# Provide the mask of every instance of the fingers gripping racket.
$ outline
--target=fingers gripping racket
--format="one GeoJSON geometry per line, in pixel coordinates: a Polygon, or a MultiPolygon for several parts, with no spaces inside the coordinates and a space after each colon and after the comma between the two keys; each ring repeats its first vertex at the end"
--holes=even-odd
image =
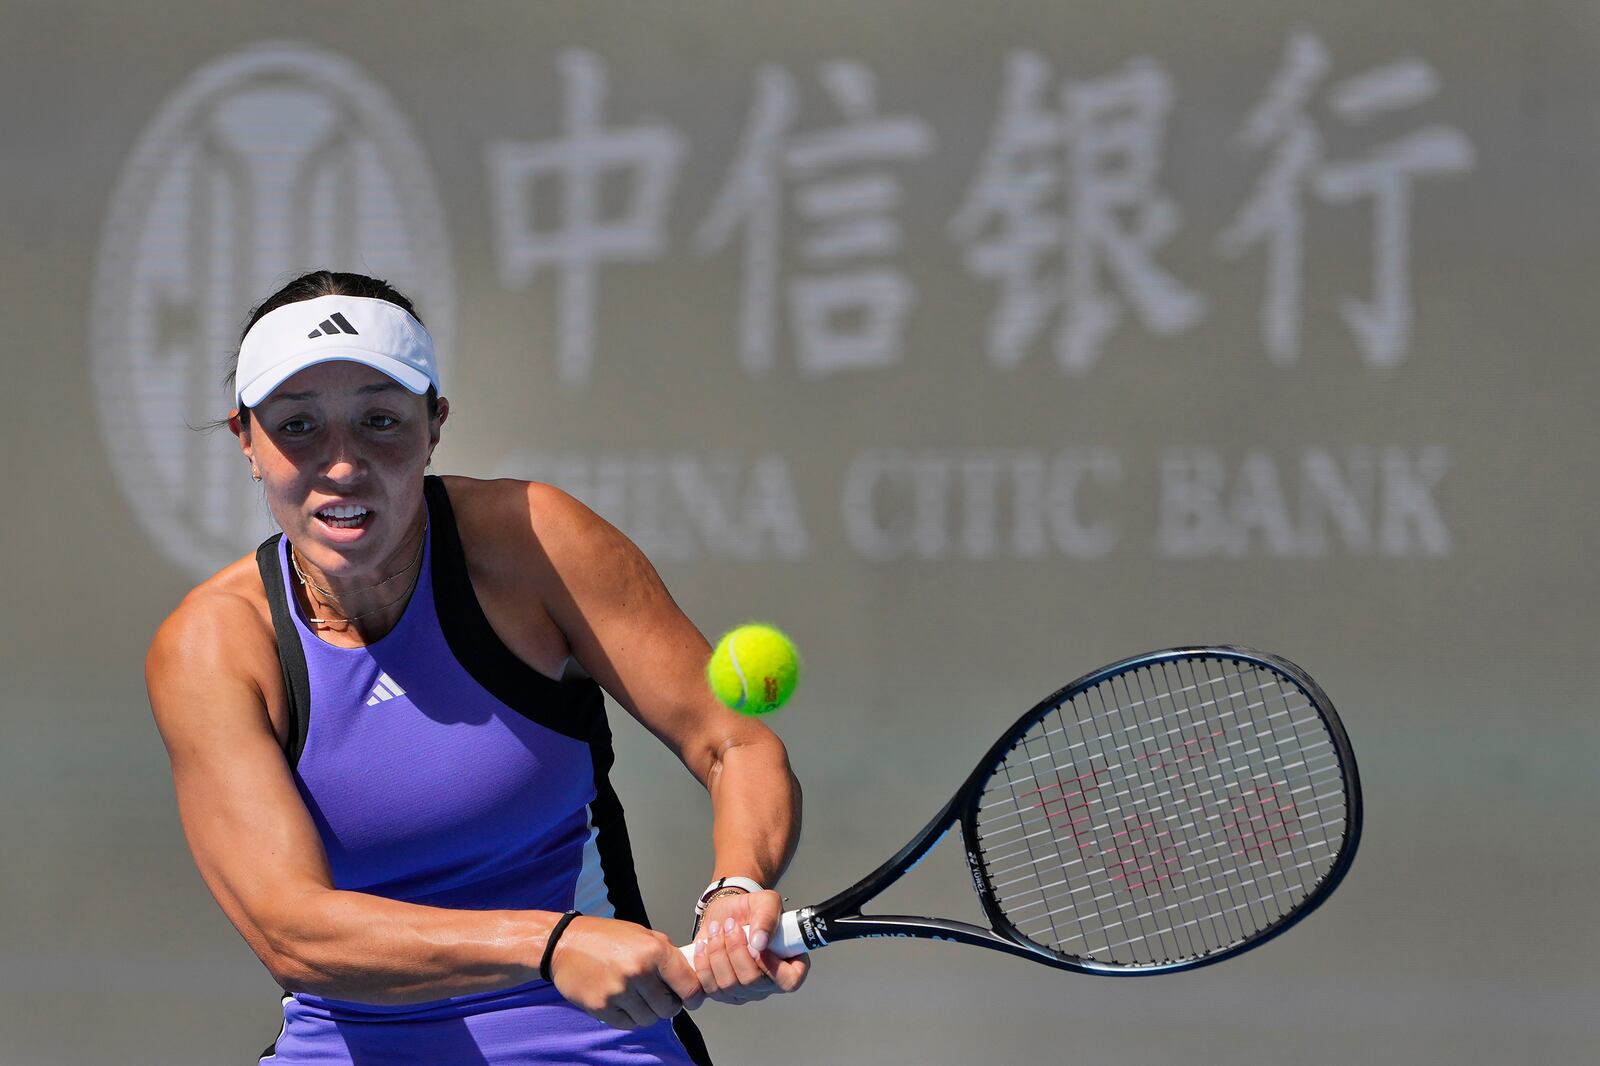
{"type": "Polygon", "coordinates": [[[1072,971],[1116,975],[1175,972],[1221,961],[1265,942],[1306,916],[1332,893],[1353,860],[1363,819],[1357,767],[1345,731],[1326,695],[1303,670],[1282,658],[1239,647],[1193,647],[1153,652],[1106,666],[1044,699],[1001,736],[942,810],[898,853],[858,883],[822,903],[785,913],[769,948],[783,958],[849,939],[914,936],[982,946],[1072,971]],[[988,928],[938,918],[862,914],[862,907],[915,866],[957,823],[988,928]]]}

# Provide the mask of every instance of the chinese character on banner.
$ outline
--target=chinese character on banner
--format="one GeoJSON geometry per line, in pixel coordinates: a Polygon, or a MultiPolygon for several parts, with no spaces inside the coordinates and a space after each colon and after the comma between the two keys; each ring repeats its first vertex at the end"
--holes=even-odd
{"type": "Polygon", "coordinates": [[[494,142],[487,149],[488,178],[495,221],[500,277],[507,288],[527,287],[544,265],[560,270],[558,366],[562,382],[585,385],[591,377],[599,268],[605,262],[644,262],[661,256],[666,246],[666,215],[685,148],[683,136],[669,125],[647,124],[607,128],[603,120],[607,75],[601,59],[586,51],[565,51],[559,60],[563,86],[563,130],[558,139],[534,143],[494,142]],[[541,178],[558,182],[559,218],[549,223],[534,216],[534,191],[541,178]],[[620,172],[627,181],[626,205],[613,217],[602,217],[602,184],[620,172]]]}
{"type": "MultiPolygon", "coordinates": [[[[1474,149],[1466,137],[1453,127],[1432,125],[1378,146],[1359,159],[1326,161],[1321,132],[1306,111],[1331,66],[1327,49],[1314,34],[1302,31],[1290,35],[1283,62],[1262,99],[1236,136],[1251,151],[1271,151],[1266,166],[1249,198],[1217,238],[1216,247],[1223,256],[1234,259],[1256,244],[1266,244],[1266,291],[1260,314],[1263,339],[1270,358],[1281,364],[1293,363],[1299,353],[1305,227],[1303,199],[1308,186],[1326,203],[1342,206],[1364,198],[1374,202],[1373,297],[1346,300],[1341,312],[1369,365],[1390,368],[1405,359],[1411,316],[1408,270],[1411,184],[1420,177],[1466,172],[1474,165],[1474,149]]],[[[1418,59],[1402,59],[1354,76],[1329,87],[1328,108],[1343,123],[1359,126],[1387,113],[1415,106],[1437,94],[1438,78],[1432,67],[1418,59]]]]}
{"type": "Polygon", "coordinates": [[[822,63],[818,79],[845,121],[829,128],[797,132],[798,90],[789,72],[777,67],[762,68],[736,159],[692,241],[695,252],[705,257],[724,249],[741,230],[742,289],[738,356],[747,372],[760,376],[773,368],[785,296],[799,373],[813,377],[889,366],[899,358],[902,327],[915,298],[911,283],[882,260],[900,250],[903,233],[892,215],[900,200],[900,184],[887,165],[929,155],[935,139],[928,125],[917,117],[879,115],[874,76],[864,65],[842,60],[822,63]],[[790,200],[806,229],[798,245],[804,272],[780,288],[784,252],[783,225],[790,200]]]}
{"type": "Polygon", "coordinates": [[[1175,96],[1167,73],[1151,60],[1135,59],[1107,77],[1055,86],[1049,63],[1035,53],[1022,50],[1009,56],[1001,103],[988,148],[960,209],[950,222],[951,234],[965,246],[964,260],[970,272],[999,286],[999,303],[989,322],[988,351],[992,363],[1007,368],[1020,364],[1053,315],[1057,318],[1054,351],[1062,370],[1081,374],[1095,365],[1129,304],[1147,330],[1173,336],[1196,324],[1205,313],[1205,300],[1156,264],[1153,254],[1177,232],[1182,218],[1176,204],[1157,188],[1163,134],[1175,96]]]}

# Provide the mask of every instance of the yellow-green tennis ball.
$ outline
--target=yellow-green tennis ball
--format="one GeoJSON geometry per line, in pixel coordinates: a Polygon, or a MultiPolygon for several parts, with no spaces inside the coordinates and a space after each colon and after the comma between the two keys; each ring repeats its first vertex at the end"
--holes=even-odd
{"type": "Polygon", "coordinates": [[[722,703],[734,710],[747,715],[762,715],[777,710],[791,697],[798,683],[799,665],[798,653],[789,638],[775,627],[763,624],[746,624],[729,631],[719,641],[706,668],[707,679],[713,692],[722,703]]]}

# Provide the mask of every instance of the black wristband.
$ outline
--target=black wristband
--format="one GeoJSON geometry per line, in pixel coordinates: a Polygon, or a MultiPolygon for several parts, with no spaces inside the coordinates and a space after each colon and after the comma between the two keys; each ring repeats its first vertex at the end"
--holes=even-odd
{"type": "Polygon", "coordinates": [[[546,946],[539,967],[539,973],[541,978],[546,981],[553,981],[550,968],[554,950],[559,939],[569,924],[577,917],[581,916],[581,912],[576,910],[569,910],[555,923],[547,937],[546,946]]]}

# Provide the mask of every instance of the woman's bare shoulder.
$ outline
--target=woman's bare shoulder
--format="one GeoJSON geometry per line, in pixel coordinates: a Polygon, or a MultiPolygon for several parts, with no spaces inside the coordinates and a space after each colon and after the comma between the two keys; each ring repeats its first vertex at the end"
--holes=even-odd
{"type": "Polygon", "coordinates": [[[567,492],[550,484],[511,478],[483,479],[458,475],[448,475],[440,477],[459,521],[464,515],[476,517],[488,514],[502,519],[518,516],[536,517],[542,505],[564,511],[573,508],[586,508],[567,492]]]}
{"type": "Polygon", "coordinates": [[[253,553],[228,566],[188,592],[156,630],[146,661],[147,681],[155,688],[200,674],[218,674],[257,682],[274,677],[278,669],[276,643],[266,596],[253,553]]]}
{"type": "Polygon", "coordinates": [[[508,479],[485,480],[451,475],[443,479],[464,543],[485,550],[507,565],[526,566],[530,554],[552,560],[562,557],[573,544],[591,542],[592,538],[613,528],[579,500],[557,487],[545,483],[508,479]]]}
{"type": "Polygon", "coordinates": [[[240,623],[252,618],[271,629],[270,608],[253,553],[237,560],[190,590],[164,622],[163,627],[171,623],[181,628],[207,621],[229,621],[240,623]]]}

